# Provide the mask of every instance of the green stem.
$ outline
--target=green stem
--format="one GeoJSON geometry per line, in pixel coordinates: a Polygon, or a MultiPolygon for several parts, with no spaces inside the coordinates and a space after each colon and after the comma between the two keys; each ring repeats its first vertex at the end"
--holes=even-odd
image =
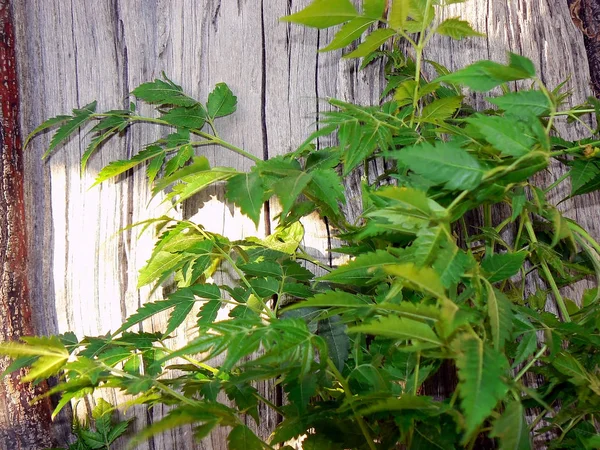
{"type": "Polygon", "coordinates": [[[541,348],[534,356],[519,372],[516,376],[514,380],[516,382],[520,380],[526,373],[543,355],[547,350],[548,349],[547,345],[544,344],[541,348]]]}
{"type": "MultiPolygon", "coordinates": [[[[571,320],[570,316],[567,310],[566,305],[558,288],[555,281],[553,276],[545,260],[540,258],[540,264],[547,280],[551,288],[555,298],[556,304],[560,312],[562,317],[565,322],[570,322],[571,320]]],[[[532,226],[531,221],[527,218],[525,223],[525,227],[532,242],[537,245],[538,241],[532,226]]]]}
{"type": "Polygon", "coordinates": [[[418,391],[418,381],[420,369],[421,354],[419,350],[417,353],[417,359],[416,364],[414,370],[414,378],[413,395],[416,396],[418,391]]]}
{"type": "Polygon", "coordinates": [[[208,133],[203,132],[199,130],[191,130],[191,132],[207,139],[213,142],[214,144],[219,145],[232,151],[251,160],[256,163],[261,162],[262,159],[253,155],[234,145],[230,143],[208,133]]]}
{"type": "MultiPolygon", "coordinates": [[[[415,87],[412,106],[413,106],[413,111],[411,115],[410,127],[412,128],[414,124],[419,100],[419,96],[422,64],[422,55],[424,46],[427,42],[427,38],[425,35],[427,24],[424,19],[419,36],[418,44],[414,46],[415,50],[415,87]]],[[[424,11],[426,16],[431,6],[431,0],[427,0],[424,11]]]]}
{"type": "Polygon", "coordinates": [[[600,145],[600,141],[595,141],[585,144],[581,144],[576,146],[565,149],[552,152],[550,152],[550,156],[553,157],[569,154],[573,153],[577,153],[589,145],[594,146],[600,145]]]}
{"type": "MultiPolygon", "coordinates": [[[[220,373],[218,369],[214,368],[211,366],[201,362],[186,355],[180,355],[180,357],[198,368],[206,370],[210,372],[214,375],[216,375],[220,373]]],[[[175,352],[166,346],[166,345],[162,344],[162,350],[169,354],[175,352]]]]}
{"type": "Polygon", "coordinates": [[[327,363],[328,367],[335,377],[340,384],[343,390],[345,395],[348,400],[353,412],[355,418],[360,428],[368,446],[370,450],[377,450],[372,437],[371,436],[367,426],[362,417],[358,414],[354,408],[353,401],[353,396],[349,386],[347,382],[343,376],[339,371],[331,359],[327,357],[327,363]]]}
{"type": "Polygon", "coordinates": [[[561,176],[554,182],[543,191],[547,194],[550,191],[556,187],[560,184],[570,176],[570,172],[567,172],[561,176]]]}
{"type": "MultiPolygon", "coordinates": [[[[255,162],[257,163],[263,160],[224,140],[219,137],[196,129],[192,129],[191,132],[206,139],[212,144],[219,145],[230,150],[255,162]]],[[[157,124],[165,126],[173,127],[173,125],[161,119],[142,116],[136,116],[127,116],[130,122],[141,122],[157,124]]],[[[97,114],[93,117],[102,117],[107,116],[102,114],[97,114]]],[[[202,145],[206,145],[208,144],[203,142],[202,145]]]]}

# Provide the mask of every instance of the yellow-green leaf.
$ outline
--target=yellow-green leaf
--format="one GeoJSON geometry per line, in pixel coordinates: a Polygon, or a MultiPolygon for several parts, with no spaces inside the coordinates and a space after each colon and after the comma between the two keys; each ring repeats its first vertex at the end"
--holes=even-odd
{"type": "Polygon", "coordinates": [[[383,270],[390,275],[397,276],[407,283],[412,288],[438,298],[445,298],[445,290],[437,273],[432,268],[426,267],[417,268],[414,263],[406,263],[404,264],[400,264],[384,266],[383,270]]]}
{"type": "Polygon", "coordinates": [[[344,58],[355,58],[364,57],[376,50],[388,40],[388,39],[396,34],[394,31],[388,28],[382,28],[374,31],[369,35],[365,39],[358,47],[357,49],[350,53],[344,56],[344,58]]]}
{"type": "Polygon", "coordinates": [[[355,8],[349,0],[316,0],[302,10],[291,15],[281,18],[282,21],[291,22],[321,29],[337,25],[356,18],[358,14],[355,8]]]}
{"type": "Polygon", "coordinates": [[[403,340],[415,340],[438,345],[443,343],[428,324],[403,317],[393,316],[387,316],[364,324],[348,328],[348,333],[361,333],[403,340]]]}

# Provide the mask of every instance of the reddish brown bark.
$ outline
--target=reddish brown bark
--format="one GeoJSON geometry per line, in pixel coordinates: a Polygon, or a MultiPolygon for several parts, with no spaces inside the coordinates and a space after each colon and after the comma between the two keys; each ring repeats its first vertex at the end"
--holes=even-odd
{"type": "MultiPolygon", "coordinates": [[[[19,94],[18,90],[13,26],[9,0],[0,0],[0,140],[0,341],[15,340],[22,336],[34,334],[31,317],[31,311],[27,275],[27,247],[24,205],[22,145],[19,127],[19,94]]],[[[53,446],[50,428],[50,402],[45,401],[30,405],[30,401],[43,392],[43,384],[36,387],[18,382],[22,373],[17,372],[0,381],[0,449],[13,450],[35,450],[53,446]]],[[[6,368],[8,362],[4,358],[0,362],[0,373],[6,368]]]]}
{"type": "Polygon", "coordinates": [[[597,0],[567,0],[572,18],[574,23],[583,34],[584,38],[584,43],[588,59],[591,80],[590,81],[595,97],[600,98],[600,2],[597,0]]]}

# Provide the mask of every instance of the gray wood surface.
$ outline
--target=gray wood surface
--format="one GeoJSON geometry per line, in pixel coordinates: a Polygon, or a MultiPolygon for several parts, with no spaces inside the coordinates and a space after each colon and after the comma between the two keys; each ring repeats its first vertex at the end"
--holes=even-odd
{"type": "MultiPolygon", "coordinates": [[[[364,104],[377,103],[383,84],[381,68],[376,65],[359,72],[357,60],[339,60],[340,52],[319,55],[315,51],[333,36],[332,32],[308,29],[279,22],[278,17],[301,9],[309,1],[245,0],[23,0],[14,2],[21,85],[22,130],[27,133],[43,120],[98,99],[100,109],[118,108],[127,104],[127,93],[141,82],[152,80],[164,71],[193,95],[203,100],[216,82],[226,81],[239,98],[238,112],[218,125],[224,138],[258,156],[272,156],[292,150],[314,129],[316,116],[326,105],[320,98],[335,97],[364,104]]],[[[118,229],[157,214],[158,200],[151,201],[142,171],[88,190],[96,172],[109,161],[131,155],[160,132],[153,127],[134,130],[106,146],[90,161],[89,170],[81,176],[78,165],[86,143],[83,135],[75,138],[46,162],[39,161],[51,135],[36,138],[26,155],[26,204],[28,221],[31,289],[38,329],[46,333],[74,330],[79,336],[115,330],[124,318],[150,299],[148,289],[136,289],[137,271],[150,255],[153,239],[149,233],[139,237],[135,231],[118,234],[118,229]]],[[[426,55],[454,69],[483,57],[505,62],[507,49],[531,57],[551,88],[570,76],[568,86],[575,91],[575,103],[590,94],[588,68],[580,33],[572,24],[566,2],[543,0],[474,0],[450,8],[448,16],[462,15],[489,37],[458,42],[436,38],[426,55]]],[[[252,223],[220,200],[216,189],[202,201],[185,206],[184,216],[217,219],[211,226],[234,238],[256,232],[252,223]]],[[[217,432],[201,443],[194,444],[189,427],[160,436],[138,448],[146,450],[193,449],[225,449],[227,432],[217,432]]],[[[307,220],[305,245],[326,262],[330,260],[327,248],[331,231],[322,222],[307,220]]],[[[563,204],[568,212],[597,233],[595,199],[563,204]]],[[[219,149],[203,149],[214,163],[248,169],[248,161],[219,149]]],[[[135,415],[138,427],[161,416],[160,408],[147,413],[139,408],[128,411],[127,416],[135,415]]],[[[348,179],[348,198],[355,198],[357,177],[348,179]]],[[[275,417],[265,414],[262,433],[273,428],[275,417]]],[[[349,214],[358,216],[358,202],[349,201],[349,214]]],[[[189,329],[181,329],[178,341],[184,339],[189,329]]],[[[548,180],[560,175],[552,172],[548,180]]],[[[265,388],[273,396],[273,387],[265,388]]]]}

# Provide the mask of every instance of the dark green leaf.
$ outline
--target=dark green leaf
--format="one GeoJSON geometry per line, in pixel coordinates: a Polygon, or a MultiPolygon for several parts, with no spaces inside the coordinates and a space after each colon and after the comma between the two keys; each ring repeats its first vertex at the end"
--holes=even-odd
{"type": "Polygon", "coordinates": [[[228,446],[229,450],[264,450],[264,446],[259,438],[245,425],[237,425],[230,433],[228,437],[228,446]]]}
{"type": "Polygon", "coordinates": [[[487,141],[500,151],[504,155],[519,157],[531,151],[531,148],[536,141],[534,137],[528,132],[522,124],[518,121],[508,117],[492,116],[485,116],[477,113],[476,115],[467,119],[468,122],[476,127],[487,141]]]}
{"type": "Polygon", "coordinates": [[[404,149],[391,155],[403,163],[410,169],[416,173],[436,183],[444,184],[448,190],[471,190],[478,186],[483,175],[483,171],[478,160],[452,142],[436,142],[436,145],[425,143],[404,149]]]}
{"type": "Polygon", "coordinates": [[[319,321],[318,325],[317,334],[323,338],[327,344],[329,356],[339,370],[342,371],[345,362],[348,356],[350,344],[348,335],[346,333],[346,326],[340,319],[338,315],[330,318],[326,318],[319,321]]]}
{"type": "MultiPolygon", "coordinates": [[[[73,110],[73,116],[62,125],[60,127],[53,136],[49,146],[43,156],[44,159],[61,143],[64,141],[89,119],[91,115],[95,112],[97,102],[95,101],[81,109],[73,110]]],[[[56,120],[56,121],[44,128],[44,129],[59,123],[62,121],[56,120]]],[[[40,125],[44,127],[44,124],[40,125]]]]}
{"type": "Polygon", "coordinates": [[[524,409],[520,402],[512,401],[506,407],[502,414],[494,423],[490,436],[495,437],[500,439],[500,445],[499,450],[529,450],[532,448],[529,434],[529,429],[525,420],[524,409]]]}
{"type": "Polygon", "coordinates": [[[502,253],[487,255],[484,259],[481,264],[482,269],[486,272],[488,280],[491,282],[495,282],[507,279],[517,274],[529,254],[525,251],[522,251],[514,253],[502,253]]]}
{"type": "Polygon", "coordinates": [[[503,398],[508,389],[502,379],[504,373],[507,368],[507,363],[504,356],[486,345],[480,340],[471,336],[464,336],[459,344],[459,353],[456,360],[456,364],[458,368],[459,386],[459,392],[462,408],[465,414],[465,436],[462,443],[469,442],[471,436],[488,417],[496,406],[499,400],[503,398]]]}
{"type": "Polygon", "coordinates": [[[265,198],[265,190],[260,176],[258,172],[254,171],[252,172],[235,175],[228,180],[226,193],[227,199],[239,206],[242,212],[252,219],[254,223],[258,226],[265,198]]]}
{"type": "Polygon", "coordinates": [[[489,98],[486,100],[496,105],[506,112],[517,116],[528,115],[541,116],[547,114],[551,106],[549,100],[543,92],[534,90],[512,92],[499,97],[489,98]]]}
{"type": "Polygon", "coordinates": [[[236,111],[237,105],[237,97],[233,95],[233,94],[229,87],[224,83],[218,83],[208,97],[207,107],[208,115],[212,118],[223,117],[231,114],[236,111]]]}
{"type": "Polygon", "coordinates": [[[157,79],[153,82],[148,82],[142,84],[133,90],[132,94],[139,99],[151,104],[172,105],[187,107],[195,106],[198,102],[184,94],[182,88],[168,80],[161,80],[157,79]]]}
{"type": "Polygon", "coordinates": [[[165,121],[174,126],[181,128],[201,129],[204,125],[206,118],[206,113],[204,109],[201,105],[198,104],[191,107],[179,107],[173,108],[161,117],[165,121]]]}
{"type": "Polygon", "coordinates": [[[506,82],[530,78],[531,74],[522,67],[516,66],[507,66],[494,62],[486,60],[481,60],[462,69],[444,76],[438,78],[434,81],[440,81],[461,84],[465,85],[476,91],[483,92],[488,91],[506,82]]]}
{"type": "Polygon", "coordinates": [[[501,291],[495,290],[492,286],[488,285],[487,289],[488,293],[487,300],[488,319],[492,333],[492,338],[494,349],[500,351],[504,348],[505,343],[509,338],[512,332],[513,318],[510,301],[501,291]]]}

